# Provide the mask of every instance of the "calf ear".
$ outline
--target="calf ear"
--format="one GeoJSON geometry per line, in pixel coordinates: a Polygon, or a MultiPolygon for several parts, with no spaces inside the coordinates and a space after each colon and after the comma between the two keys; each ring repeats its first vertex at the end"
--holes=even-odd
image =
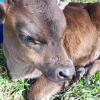
{"type": "Polygon", "coordinates": [[[0,5],[0,23],[4,23],[3,22],[5,15],[5,11],[2,5],[0,5]]]}
{"type": "Polygon", "coordinates": [[[15,7],[18,6],[22,6],[23,4],[23,0],[7,0],[7,3],[11,6],[15,7]]]}
{"type": "Polygon", "coordinates": [[[23,4],[23,0],[5,0],[7,1],[2,3],[1,1],[0,6],[0,23],[2,23],[4,19],[6,12],[5,14],[7,6],[17,7],[21,6],[21,8],[23,4]]]}

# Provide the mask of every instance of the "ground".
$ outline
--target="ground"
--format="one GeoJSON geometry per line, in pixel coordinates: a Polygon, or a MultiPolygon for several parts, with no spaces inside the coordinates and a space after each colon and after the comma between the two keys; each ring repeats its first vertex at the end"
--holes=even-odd
{"type": "MultiPolygon", "coordinates": [[[[2,48],[0,50],[0,100],[24,100],[22,93],[23,94],[25,90],[25,89],[29,87],[29,81],[27,80],[13,81],[8,77],[6,68],[4,67],[6,64],[5,65],[6,61],[6,60],[4,56],[2,48]]],[[[59,93],[50,99],[54,100],[52,99],[56,97],[59,98],[61,99],[59,100],[100,100],[100,72],[98,72],[93,78],[93,84],[91,85],[87,85],[85,81],[85,78],[81,79],[79,82],[75,83],[73,87],[72,87],[67,91],[63,91],[59,93]]]]}
{"type": "MultiPolygon", "coordinates": [[[[29,87],[29,82],[30,81],[26,80],[13,81],[8,77],[6,67],[5,69],[6,61],[6,60],[4,56],[2,48],[0,46],[0,100],[24,100],[23,95],[23,94],[25,90],[25,89],[29,87]]],[[[56,97],[61,99],[59,100],[100,100],[100,72],[98,72],[93,78],[93,84],[89,85],[86,84],[85,79],[86,78],[81,79],[79,82],[75,83],[73,87],[72,87],[67,91],[63,91],[59,93],[51,98],[52,100],[56,97]]],[[[83,3],[84,1],[87,2],[95,2],[97,1],[95,0],[81,0],[83,3]]],[[[72,0],[72,1],[76,1],[77,0],[72,0]]],[[[98,1],[100,2],[99,0],[96,0],[98,1]]],[[[79,2],[80,0],[78,0],[79,2]]]]}

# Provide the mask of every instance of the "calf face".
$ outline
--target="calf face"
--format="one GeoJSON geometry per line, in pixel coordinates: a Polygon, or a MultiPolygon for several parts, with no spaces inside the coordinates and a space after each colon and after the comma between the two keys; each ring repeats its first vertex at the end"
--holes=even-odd
{"type": "Polygon", "coordinates": [[[32,71],[34,71],[33,69],[38,69],[49,79],[56,82],[61,81],[70,80],[75,73],[75,70],[72,62],[67,56],[64,50],[63,45],[63,33],[66,27],[66,23],[65,18],[62,11],[59,9],[54,0],[29,0],[31,1],[23,0],[8,0],[9,5],[7,6],[5,16],[6,14],[5,21],[4,46],[5,54],[9,63],[11,64],[8,64],[14,68],[8,68],[11,73],[11,71],[12,69],[17,70],[19,69],[20,73],[25,73],[25,67],[23,71],[23,65],[20,64],[24,63],[24,66],[28,64],[31,64],[31,66],[28,66],[28,70],[32,69],[32,71]],[[15,66],[14,62],[20,62],[20,63],[16,63],[17,65],[19,64],[20,67],[15,67],[13,66],[15,66]]]}

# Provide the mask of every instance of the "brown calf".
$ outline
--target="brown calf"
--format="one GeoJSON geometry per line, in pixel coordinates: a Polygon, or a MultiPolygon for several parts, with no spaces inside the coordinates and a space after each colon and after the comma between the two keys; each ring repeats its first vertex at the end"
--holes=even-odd
{"type": "Polygon", "coordinates": [[[50,89],[54,89],[54,86],[56,86],[60,88],[55,88],[53,91],[49,90],[46,95],[48,99],[51,95],[55,93],[59,90],[61,89],[62,85],[65,81],[70,81],[75,73],[75,68],[72,61],[68,57],[63,46],[63,34],[65,30],[66,26],[66,21],[63,13],[59,8],[56,3],[56,0],[7,0],[7,3],[5,8],[4,5],[0,5],[0,13],[2,13],[2,20],[4,20],[4,26],[5,24],[4,31],[4,52],[7,59],[7,67],[12,78],[12,79],[31,78],[39,78],[35,85],[32,87],[34,87],[32,92],[34,92],[34,93],[29,93],[29,98],[33,100],[33,94],[34,94],[34,99],[36,100],[40,100],[41,96],[39,94],[43,93],[42,96],[44,96],[46,91],[50,88],[50,89]],[[61,84],[61,86],[57,84],[57,85],[54,84],[59,83],[61,84]],[[37,96],[37,95],[39,96],[35,98],[36,95],[37,96]],[[44,76],[40,76],[43,74],[44,76]],[[38,87],[36,86],[40,86],[40,88],[38,87]],[[46,78],[44,78],[45,75],[46,78]],[[55,82],[57,83],[52,83],[55,82]]]}
{"type": "Polygon", "coordinates": [[[42,73],[49,79],[53,81],[58,81],[56,82],[72,79],[70,78],[74,75],[75,71],[72,61],[68,58],[63,47],[63,33],[65,29],[66,25],[66,23],[65,18],[63,13],[58,7],[54,1],[55,0],[44,0],[40,1],[36,0],[31,0],[27,2],[27,0],[21,0],[23,1],[17,0],[8,0],[8,4],[9,4],[6,9],[5,18],[4,38],[4,49],[5,55],[7,59],[7,66],[11,76],[13,79],[28,78],[32,77],[33,78],[41,76],[42,73]],[[39,74],[35,74],[38,70],[39,74]]]}

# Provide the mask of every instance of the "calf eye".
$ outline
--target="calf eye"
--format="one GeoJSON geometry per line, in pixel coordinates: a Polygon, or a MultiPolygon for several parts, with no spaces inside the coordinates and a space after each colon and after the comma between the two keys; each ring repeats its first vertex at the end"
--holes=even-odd
{"type": "Polygon", "coordinates": [[[35,45],[38,44],[40,45],[41,43],[33,38],[34,37],[23,35],[24,34],[20,34],[19,36],[22,42],[27,43],[34,43],[35,45]]]}
{"type": "Polygon", "coordinates": [[[22,42],[27,43],[34,43],[34,45],[39,45],[46,44],[48,43],[44,40],[37,40],[30,36],[22,35],[24,34],[19,34],[19,37],[22,42]]]}
{"type": "Polygon", "coordinates": [[[26,44],[31,46],[31,49],[32,47],[35,51],[39,52],[42,51],[43,47],[43,45],[47,44],[48,43],[44,40],[39,40],[41,39],[38,40],[33,38],[33,37],[22,34],[19,34],[19,37],[22,42],[26,44]]]}
{"type": "Polygon", "coordinates": [[[32,42],[33,44],[34,40],[32,37],[21,34],[19,34],[19,37],[22,42],[27,43],[32,42]]]}

